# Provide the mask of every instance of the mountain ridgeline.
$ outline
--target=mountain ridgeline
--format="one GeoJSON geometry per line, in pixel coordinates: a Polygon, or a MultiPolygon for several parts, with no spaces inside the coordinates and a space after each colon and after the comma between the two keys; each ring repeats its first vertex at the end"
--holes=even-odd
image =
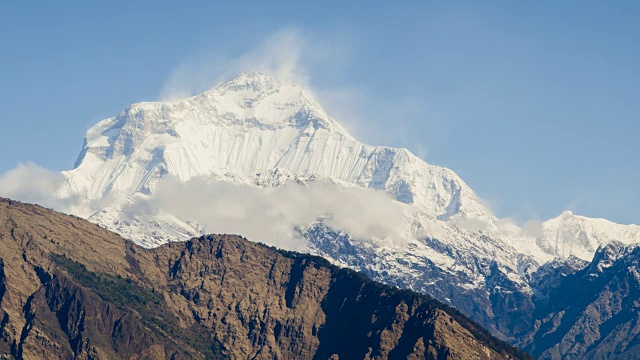
{"type": "Polygon", "coordinates": [[[260,359],[527,359],[531,357],[493,337],[485,330],[457,311],[427,296],[375,283],[354,271],[335,267],[322,258],[279,250],[231,235],[209,235],[183,242],[166,244],[151,250],[140,247],[90,222],[33,205],[0,199],[0,357],[23,359],[193,359],[201,358],[260,359]]]}

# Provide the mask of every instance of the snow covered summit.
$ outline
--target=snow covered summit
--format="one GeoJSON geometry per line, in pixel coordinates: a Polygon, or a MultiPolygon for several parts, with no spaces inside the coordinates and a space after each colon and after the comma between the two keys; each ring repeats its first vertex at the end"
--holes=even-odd
{"type": "Polygon", "coordinates": [[[282,82],[261,73],[248,72],[194,97],[174,101],[133,104],[115,117],[101,121],[87,132],[84,146],[74,169],[65,173],[69,181],[68,191],[92,200],[128,196],[138,193],[152,193],[158,180],[168,174],[185,182],[199,175],[217,178],[234,177],[246,182],[258,174],[278,170],[298,176],[317,175],[364,187],[384,190],[397,200],[420,208],[430,216],[445,220],[453,217],[481,219],[493,223],[494,218],[465,183],[451,170],[427,164],[405,149],[367,146],[357,141],[298,86],[282,82]]]}

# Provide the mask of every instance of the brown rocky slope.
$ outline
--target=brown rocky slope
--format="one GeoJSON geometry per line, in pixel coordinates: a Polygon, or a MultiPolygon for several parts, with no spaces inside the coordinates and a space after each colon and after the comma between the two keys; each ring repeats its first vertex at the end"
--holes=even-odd
{"type": "Polygon", "coordinates": [[[33,205],[0,198],[0,358],[49,359],[178,359],[205,358],[258,359],[515,359],[529,356],[497,340],[458,312],[426,296],[377,284],[352,271],[334,267],[322,258],[281,251],[229,235],[207,236],[181,243],[173,243],[151,250],[145,250],[94,224],[33,205]]]}

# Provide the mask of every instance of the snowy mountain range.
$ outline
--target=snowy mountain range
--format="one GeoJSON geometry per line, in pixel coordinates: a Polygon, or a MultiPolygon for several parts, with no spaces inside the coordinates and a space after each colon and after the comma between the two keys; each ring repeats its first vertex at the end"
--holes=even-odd
{"type": "Polygon", "coordinates": [[[590,219],[567,212],[540,224],[534,231],[526,230],[493,215],[465,182],[449,169],[428,164],[406,149],[365,145],[356,140],[301,87],[250,71],[194,97],[171,101],[133,104],[118,115],[100,122],[86,132],[84,145],[73,170],[63,172],[66,181],[57,195],[83,199],[71,209],[61,209],[86,218],[149,248],[203,234],[234,231],[253,240],[320,255],[337,264],[357,269],[382,282],[424,292],[446,301],[504,338],[511,339],[526,331],[527,322],[518,317],[536,291],[532,276],[540,266],[555,259],[577,258],[590,261],[598,248],[614,240],[627,244],[640,243],[640,226],[620,225],[601,219],[590,219]],[[255,237],[265,228],[282,229],[271,236],[255,237]]]}

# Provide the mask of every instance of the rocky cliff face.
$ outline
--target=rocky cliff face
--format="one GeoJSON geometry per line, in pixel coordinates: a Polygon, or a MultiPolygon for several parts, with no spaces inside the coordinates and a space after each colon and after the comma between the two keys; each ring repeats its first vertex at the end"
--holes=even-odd
{"type": "Polygon", "coordinates": [[[173,243],[151,250],[143,249],[89,222],[41,208],[8,200],[0,200],[0,355],[9,358],[40,359],[44,358],[81,359],[188,359],[193,358],[274,359],[514,359],[528,356],[497,340],[458,312],[428,297],[411,292],[377,284],[350,270],[337,268],[321,258],[276,250],[235,236],[207,236],[181,243],[173,243]]]}

